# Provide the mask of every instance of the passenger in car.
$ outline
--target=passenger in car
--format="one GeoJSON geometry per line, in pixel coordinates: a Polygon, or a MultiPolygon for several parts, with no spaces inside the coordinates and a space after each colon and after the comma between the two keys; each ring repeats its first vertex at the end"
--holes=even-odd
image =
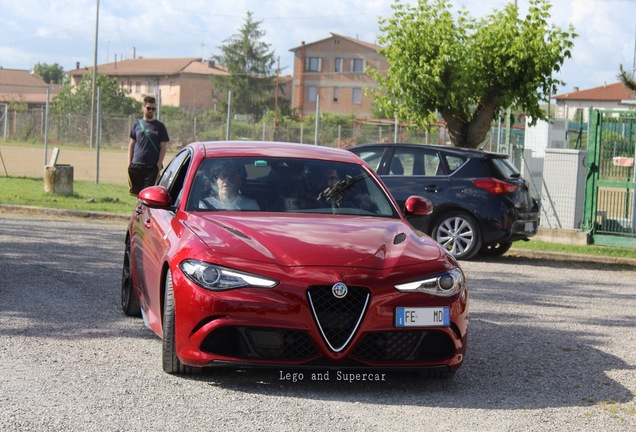
{"type": "Polygon", "coordinates": [[[259,205],[255,200],[245,197],[240,194],[240,188],[247,176],[244,165],[235,161],[229,160],[221,160],[212,167],[211,173],[212,189],[213,195],[201,200],[200,207],[209,209],[226,210],[260,210],[259,205]]]}
{"type": "Polygon", "coordinates": [[[377,213],[378,209],[373,203],[362,183],[350,176],[343,176],[335,168],[330,168],[323,171],[322,177],[323,189],[318,197],[318,201],[327,202],[332,206],[337,208],[346,207],[353,209],[359,209],[377,213]]]}
{"type": "Polygon", "coordinates": [[[323,174],[325,186],[331,189],[337,184],[340,179],[340,177],[337,170],[332,168],[333,169],[329,169],[325,170],[324,174],[323,174]]]}

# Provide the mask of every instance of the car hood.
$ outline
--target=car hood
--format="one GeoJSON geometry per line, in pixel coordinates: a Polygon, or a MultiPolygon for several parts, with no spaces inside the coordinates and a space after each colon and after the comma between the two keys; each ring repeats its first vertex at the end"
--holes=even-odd
{"type": "Polygon", "coordinates": [[[438,259],[444,253],[434,241],[402,220],[373,217],[356,217],[323,215],[265,216],[254,214],[228,216],[218,213],[190,214],[184,223],[216,254],[222,254],[234,257],[271,263],[286,267],[309,266],[360,267],[378,269],[385,269],[417,264],[438,259]]]}

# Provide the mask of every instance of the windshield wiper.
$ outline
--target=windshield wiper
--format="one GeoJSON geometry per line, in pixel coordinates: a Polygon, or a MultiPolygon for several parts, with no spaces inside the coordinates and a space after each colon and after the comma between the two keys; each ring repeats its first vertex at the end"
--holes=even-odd
{"type": "Polygon", "coordinates": [[[329,201],[334,208],[339,208],[344,197],[349,191],[354,189],[354,184],[365,177],[367,174],[361,174],[354,177],[350,176],[346,176],[345,179],[339,181],[332,187],[327,188],[318,195],[318,201],[329,201]]]}

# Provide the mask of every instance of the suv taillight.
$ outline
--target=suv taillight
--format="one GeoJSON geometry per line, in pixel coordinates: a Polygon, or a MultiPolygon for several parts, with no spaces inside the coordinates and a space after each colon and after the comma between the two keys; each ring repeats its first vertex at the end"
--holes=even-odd
{"type": "Polygon", "coordinates": [[[495,195],[506,193],[512,193],[516,191],[517,187],[515,184],[508,183],[494,178],[487,179],[483,179],[475,180],[472,183],[476,186],[485,190],[495,195]]]}

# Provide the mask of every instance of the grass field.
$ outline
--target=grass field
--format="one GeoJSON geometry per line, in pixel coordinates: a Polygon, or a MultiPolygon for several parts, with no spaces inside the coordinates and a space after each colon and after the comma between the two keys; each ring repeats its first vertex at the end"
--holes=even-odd
{"type": "MultiPolygon", "coordinates": [[[[73,195],[67,197],[44,192],[44,183],[42,178],[18,177],[0,177],[0,203],[6,204],[87,211],[105,212],[129,215],[136,204],[136,198],[128,194],[128,185],[114,184],[95,184],[95,182],[78,180],[74,181],[73,195]]],[[[532,240],[528,242],[521,241],[514,243],[513,247],[519,249],[548,251],[570,254],[581,254],[617,257],[636,258],[636,249],[587,245],[572,245],[532,240]]]]}
{"type": "Polygon", "coordinates": [[[94,182],[77,180],[73,182],[73,196],[64,196],[51,194],[44,191],[44,182],[42,178],[15,177],[0,177],[0,202],[6,204],[76,210],[106,212],[125,214],[130,214],[136,202],[136,197],[129,195],[128,185],[110,184],[95,184],[94,182]]]}

